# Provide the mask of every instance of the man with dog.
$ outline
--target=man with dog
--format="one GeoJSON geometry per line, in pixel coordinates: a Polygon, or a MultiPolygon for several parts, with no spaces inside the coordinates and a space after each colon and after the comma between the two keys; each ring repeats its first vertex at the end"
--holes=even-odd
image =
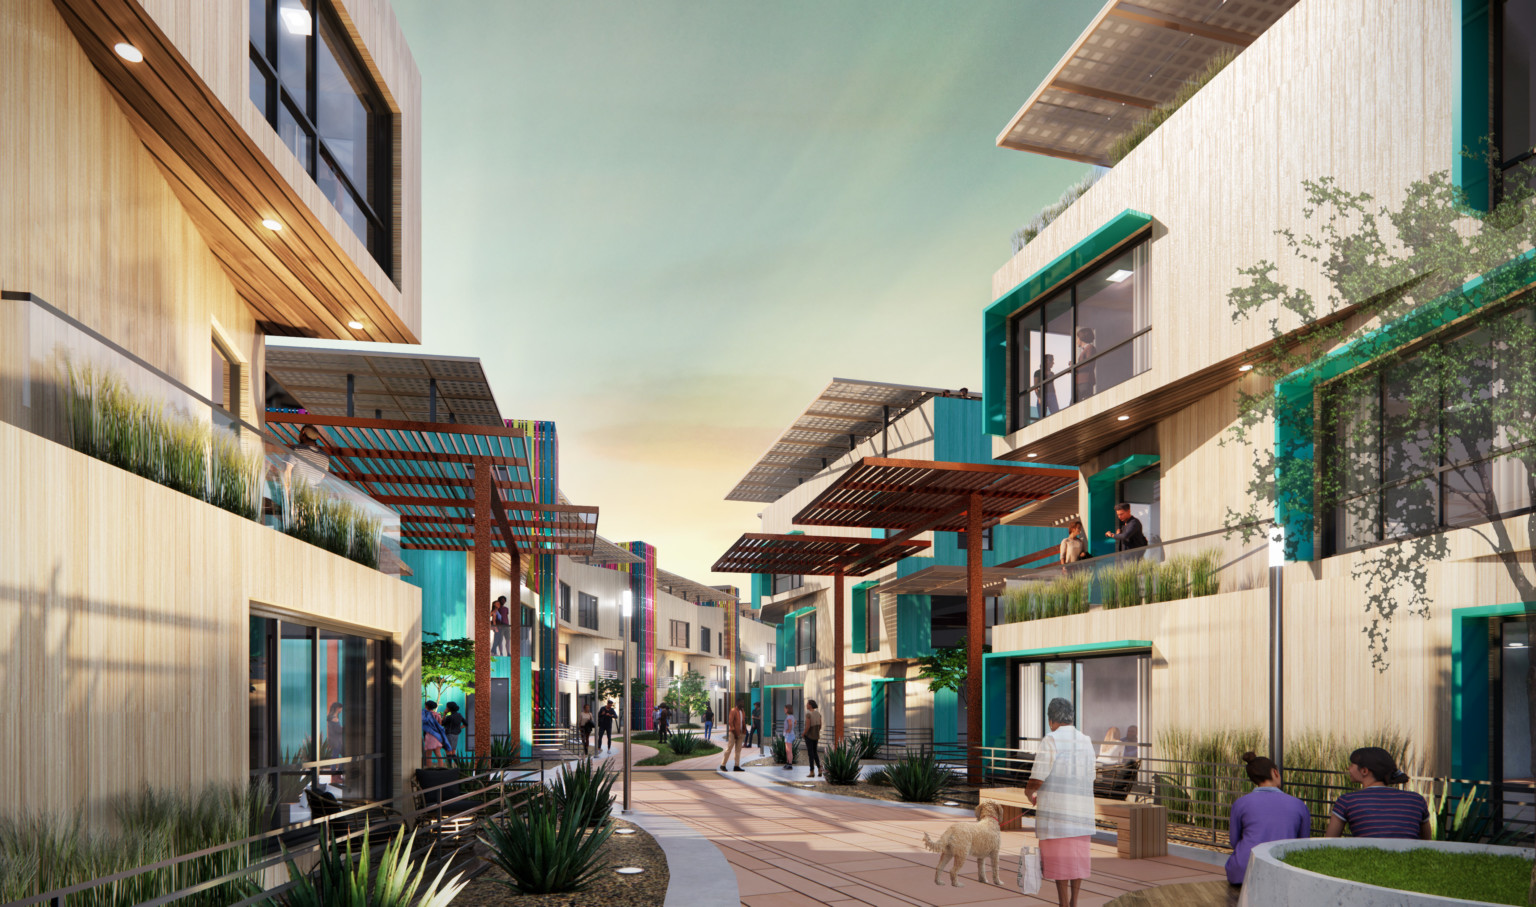
{"type": "Polygon", "coordinates": [[[1025,792],[1036,808],[1036,835],[1039,840],[1042,878],[1056,881],[1059,907],[1076,907],[1081,881],[1091,875],[1090,842],[1094,829],[1094,809],[1093,790],[1096,750],[1089,738],[1074,726],[1075,710],[1071,701],[1054,697],[1046,707],[1050,733],[1042,739],[1025,792]]]}

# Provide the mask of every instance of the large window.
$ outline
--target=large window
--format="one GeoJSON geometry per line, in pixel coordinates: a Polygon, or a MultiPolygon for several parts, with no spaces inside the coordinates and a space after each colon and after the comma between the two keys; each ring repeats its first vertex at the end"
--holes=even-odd
{"type": "Polygon", "coordinates": [[[1527,463],[1534,437],[1529,426],[1536,415],[1536,372],[1528,351],[1536,336],[1529,306],[1391,358],[1389,362],[1348,375],[1322,389],[1324,460],[1318,490],[1325,550],[1337,553],[1381,542],[1494,519],[1531,509],[1527,463]]]}
{"type": "Polygon", "coordinates": [[[1496,72],[1498,89],[1497,102],[1496,137],[1500,169],[1506,171],[1531,161],[1536,144],[1536,4],[1528,0],[1495,0],[1493,6],[1498,24],[1496,72]]]}
{"type": "Polygon", "coordinates": [[[250,98],[383,269],[393,275],[390,241],[393,227],[392,191],[393,173],[391,115],[382,95],[362,65],[328,0],[250,0],[250,98]]]}
{"type": "Polygon", "coordinates": [[[594,630],[598,629],[598,597],[582,592],[578,592],[578,618],[577,622],[580,627],[594,630]]]}
{"type": "Polygon", "coordinates": [[[865,652],[876,652],[880,646],[880,640],[881,620],[879,608],[879,595],[871,590],[866,594],[865,617],[865,652]]]}
{"type": "Polygon", "coordinates": [[[271,822],[284,823],[309,817],[298,796],[307,786],[319,786],[345,797],[375,799],[388,795],[389,684],[386,663],[389,656],[387,641],[254,615],[250,618],[249,718],[251,776],[267,783],[273,793],[271,822]]]}
{"type": "Polygon", "coordinates": [[[1146,277],[1146,242],[1142,241],[1018,314],[1012,319],[1012,385],[1014,392],[1013,428],[1020,428],[1125,381],[1149,368],[1149,311],[1146,277]]]}
{"type": "Polygon", "coordinates": [[[812,611],[799,617],[796,623],[796,629],[797,665],[807,665],[814,664],[817,659],[816,632],[816,612],[812,611]]]}
{"type": "Polygon", "coordinates": [[[711,645],[711,630],[709,627],[701,626],[700,631],[700,648],[702,652],[709,653],[711,645]]]}
{"type": "Polygon", "coordinates": [[[572,621],[572,591],[570,586],[564,582],[559,582],[559,615],[560,619],[568,623],[572,621]]]}
{"type": "Polygon", "coordinates": [[[803,587],[805,578],[801,575],[773,575],[772,582],[772,594],[775,595],[803,587]]]}
{"type": "Polygon", "coordinates": [[[689,647],[690,626],[686,621],[671,620],[670,625],[670,640],[672,648],[681,648],[685,649],[689,647]]]}

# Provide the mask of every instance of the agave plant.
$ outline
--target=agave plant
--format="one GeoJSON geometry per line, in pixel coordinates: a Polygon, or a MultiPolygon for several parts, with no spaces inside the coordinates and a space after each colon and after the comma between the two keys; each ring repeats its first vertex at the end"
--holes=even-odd
{"type": "Polygon", "coordinates": [[[860,742],[848,736],[842,743],[830,749],[823,760],[823,774],[829,784],[838,785],[849,785],[856,784],[861,775],[860,760],[863,750],[860,742]]]}
{"type": "Polygon", "coordinates": [[[376,869],[372,863],[369,841],[371,831],[365,827],[360,848],[354,849],[335,839],[327,828],[320,848],[318,865],[308,874],[301,873],[290,859],[288,865],[292,887],[281,895],[277,902],[284,907],[446,907],[469,883],[460,873],[445,881],[448,865],[444,865],[433,880],[423,888],[431,847],[419,858],[412,858],[415,831],[408,838],[402,826],[380,855],[376,869]]]}
{"type": "Polygon", "coordinates": [[[923,750],[917,751],[909,750],[903,758],[887,766],[885,772],[890,783],[905,802],[933,802],[942,791],[957,782],[958,776],[956,772],[939,761],[931,751],[923,750]]]}
{"type": "Polygon", "coordinates": [[[569,815],[587,826],[597,826],[607,821],[611,816],[612,787],[617,777],[603,765],[597,765],[590,759],[586,759],[560,773],[550,787],[550,794],[565,814],[569,815]]]}
{"type": "Polygon", "coordinates": [[[669,735],[667,745],[676,755],[688,755],[699,749],[703,744],[702,738],[688,731],[680,731],[669,735]]]}
{"type": "Polygon", "coordinates": [[[860,759],[878,759],[881,747],[879,735],[868,731],[858,731],[849,735],[844,739],[852,741],[858,746],[860,759]]]}
{"type": "Polygon", "coordinates": [[[783,736],[777,736],[771,739],[770,745],[775,762],[781,764],[787,763],[792,764],[798,759],[799,746],[798,738],[792,745],[787,746],[783,736]]]}
{"type": "Polygon", "coordinates": [[[594,828],[562,808],[550,794],[540,791],[531,795],[522,810],[507,810],[505,817],[488,822],[479,841],[489,849],[489,860],[509,877],[503,883],[516,894],[542,894],[584,890],[608,868],[600,853],[613,829],[611,821],[594,828]]]}

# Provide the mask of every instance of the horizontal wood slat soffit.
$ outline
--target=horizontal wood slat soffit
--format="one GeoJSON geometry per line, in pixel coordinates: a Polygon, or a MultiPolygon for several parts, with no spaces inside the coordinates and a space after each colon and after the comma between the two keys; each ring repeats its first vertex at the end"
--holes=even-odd
{"type": "Polygon", "coordinates": [[[863,576],[887,567],[904,558],[931,547],[928,542],[908,540],[900,541],[855,537],[745,533],[713,564],[712,571],[719,573],[751,573],[825,576],[840,573],[851,576],[863,576]]]}
{"type": "Polygon", "coordinates": [[[797,525],[854,527],[914,531],[966,531],[968,505],[973,498],[979,500],[983,525],[991,525],[1026,504],[1053,496],[1075,481],[1075,477],[1059,469],[1001,464],[980,464],[924,461],[866,457],[849,469],[811,501],[792,519],[797,525]]]}

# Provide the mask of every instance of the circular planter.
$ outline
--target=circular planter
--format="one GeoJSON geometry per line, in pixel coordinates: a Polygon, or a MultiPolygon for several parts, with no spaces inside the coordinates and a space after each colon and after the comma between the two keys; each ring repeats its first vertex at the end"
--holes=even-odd
{"type": "Polygon", "coordinates": [[[1454,853],[1487,853],[1532,858],[1533,850],[1526,848],[1401,839],[1381,839],[1336,838],[1332,839],[1301,839],[1269,842],[1253,849],[1238,907],[1288,907],[1292,905],[1349,905],[1353,907],[1433,907],[1437,905],[1464,905],[1489,903],[1381,887],[1329,876],[1291,866],[1280,860],[1285,854],[1298,850],[1323,847],[1364,848],[1399,851],[1427,848],[1454,853]]]}

